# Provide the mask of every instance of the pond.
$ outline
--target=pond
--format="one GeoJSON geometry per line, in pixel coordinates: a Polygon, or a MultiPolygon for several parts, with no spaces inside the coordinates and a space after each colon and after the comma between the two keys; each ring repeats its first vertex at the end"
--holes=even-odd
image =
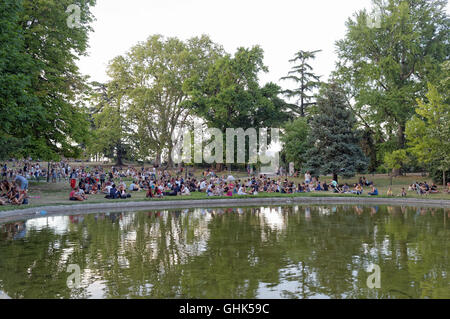
{"type": "Polygon", "coordinates": [[[41,217],[25,221],[0,225],[0,295],[16,298],[268,298],[309,298],[450,298],[450,253],[449,209],[377,206],[313,206],[303,206],[169,210],[138,212],[106,213],[41,217]]]}

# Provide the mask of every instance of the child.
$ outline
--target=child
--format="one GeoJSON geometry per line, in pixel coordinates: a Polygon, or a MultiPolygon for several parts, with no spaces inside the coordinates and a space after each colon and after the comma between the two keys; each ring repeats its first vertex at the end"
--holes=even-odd
{"type": "Polygon", "coordinates": [[[387,192],[387,196],[393,196],[393,193],[391,188],[390,186],[387,192]]]}
{"type": "Polygon", "coordinates": [[[400,196],[404,197],[407,197],[407,192],[406,194],[405,188],[402,188],[402,195],[400,196]]]}

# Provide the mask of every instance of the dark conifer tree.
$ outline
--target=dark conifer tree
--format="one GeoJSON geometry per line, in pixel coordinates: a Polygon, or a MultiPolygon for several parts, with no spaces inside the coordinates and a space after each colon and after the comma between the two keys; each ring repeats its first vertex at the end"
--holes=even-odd
{"type": "Polygon", "coordinates": [[[355,129],[356,120],[350,110],[347,109],[346,104],[345,97],[341,89],[334,83],[323,85],[317,101],[317,113],[313,115],[310,124],[311,128],[309,138],[309,143],[311,147],[306,154],[307,161],[305,168],[315,174],[333,174],[333,178],[337,181],[338,175],[346,177],[350,177],[354,176],[356,172],[364,172],[367,168],[367,160],[360,147],[358,134],[355,129]]]}

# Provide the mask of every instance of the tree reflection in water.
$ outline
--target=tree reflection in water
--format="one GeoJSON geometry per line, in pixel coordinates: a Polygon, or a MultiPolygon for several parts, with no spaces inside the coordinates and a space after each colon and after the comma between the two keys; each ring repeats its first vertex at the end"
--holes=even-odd
{"type": "Polygon", "coordinates": [[[118,213],[48,217],[0,226],[0,290],[13,298],[450,298],[448,211],[441,209],[376,206],[289,206],[278,207],[200,209],[130,213],[118,213]],[[66,282],[68,276],[67,267],[71,264],[78,264],[82,271],[82,286],[78,289],[68,289],[66,282]],[[381,269],[381,289],[369,289],[366,284],[369,264],[378,264],[381,269]]]}

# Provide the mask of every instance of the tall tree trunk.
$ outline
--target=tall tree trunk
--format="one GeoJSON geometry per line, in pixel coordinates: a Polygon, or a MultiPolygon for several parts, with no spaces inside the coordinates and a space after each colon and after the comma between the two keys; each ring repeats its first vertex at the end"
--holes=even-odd
{"type": "Polygon", "coordinates": [[[116,166],[120,166],[119,167],[124,165],[123,163],[122,152],[120,151],[118,151],[116,162],[116,166]]]}
{"type": "Polygon", "coordinates": [[[168,145],[168,168],[174,168],[174,163],[172,157],[173,146],[172,145],[168,145]]]}
{"type": "MultiPolygon", "coordinates": [[[[399,149],[404,149],[406,145],[405,132],[405,124],[399,124],[398,130],[397,132],[397,136],[399,149]]],[[[392,174],[393,172],[394,177],[400,176],[401,174],[401,168],[399,169],[393,169],[392,174]]]]}
{"type": "Polygon", "coordinates": [[[155,160],[155,164],[156,166],[160,166],[161,164],[161,154],[159,150],[156,154],[155,160]]]}
{"type": "Polygon", "coordinates": [[[445,188],[446,184],[446,173],[444,168],[443,170],[443,185],[445,188]]]}
{"type": "Polygon", "coordinates": [[[121,144],[119,143],[116,147],[117,152],[116,165],[117,166],[123,166],[123,149],[121,144]]]}
{"type": "Polygon", "coordinates": [[[397,136],[399,147],[400,149],[404,149],[406,144],[405,133],[405,124],[399,124],[398,130],[397,132],[397,136]]]}

